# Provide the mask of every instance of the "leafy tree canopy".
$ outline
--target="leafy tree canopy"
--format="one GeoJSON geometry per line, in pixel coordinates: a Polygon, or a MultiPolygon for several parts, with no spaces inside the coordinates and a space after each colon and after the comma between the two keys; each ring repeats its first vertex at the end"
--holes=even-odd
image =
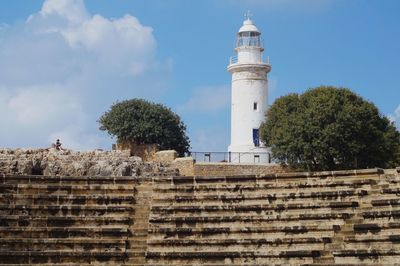
{"type": "Polygon", "coordinates": [[[272,148],[273,158],[282,164],[298,169],[309,170],[327,170],[380,167],[386,168],[393,167],[400,164],[400,135],[393,124],[387,118],[382,116],[374,104],[363,99],[348,89],[322,86],[309,90],[302,94],[291,94],[278,98],[266,113],[266,120],[261,126],[261,138],[266,145],[272,148]]]}
{"type": "Polygon", "coordinates": [[[113,104],[108,111],[101,116],[98,122],[101,124],[100,129],[106,131],[111,135],[116,137],[120,140],[128,140],[133,141],[138,144],[158,144],[161,149],[175,149],[181,156],[190,148],[189,139],[186,134],[186,126],[181,120],[179,116],[166,107],[160,104],[156,104],[142,99],[131,99],[113,104]]]}

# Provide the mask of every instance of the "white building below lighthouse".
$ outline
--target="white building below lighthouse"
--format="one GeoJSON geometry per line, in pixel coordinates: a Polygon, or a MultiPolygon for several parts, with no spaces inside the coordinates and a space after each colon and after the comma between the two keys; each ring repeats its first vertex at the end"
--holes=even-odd
{"type": "Polygon", "coordinates": [[[231,57],[228,71],[232,74],[231,101],[231,143],[228,149],[231,162],[250,163],[271,163],[269,149],[260,141],[259,130],[261,124],[265,118],[265,113],[267,109],[268,93],[268,82],[267,75],[270,71],[271,67],[268,60],[264,60],[262,54],[264,50],[261,38],[261,33],[254,24],[248,15],[237,35],[235,49],[236,57],[231,57]]]}

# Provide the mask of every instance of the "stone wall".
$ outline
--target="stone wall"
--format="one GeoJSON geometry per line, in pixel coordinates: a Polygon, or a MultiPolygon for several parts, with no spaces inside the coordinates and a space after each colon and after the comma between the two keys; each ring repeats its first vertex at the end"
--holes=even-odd
{"type": "Polygon", "coordinates": [[[173,162],[172,166],[179,170],[180,175],[189,176],[223,176],[246,175],[262,175],[276,173],[282,173],[287,172],[287,170],[278,165],[254,164],[240,164],[221,162],[216,163],[212,162],[209,163],[205,162],[195,162],[190,156],[185,158],[178,158],[173,162]]]}
{"type": "Polygon", "coordinates": [[[280,173],[287,172],[281,166],[277,165],[250,164],[245,164],[223,163],[194,163],[194,176],[221,176],[244,175],[262,175],[276,173],[280,173]]]}

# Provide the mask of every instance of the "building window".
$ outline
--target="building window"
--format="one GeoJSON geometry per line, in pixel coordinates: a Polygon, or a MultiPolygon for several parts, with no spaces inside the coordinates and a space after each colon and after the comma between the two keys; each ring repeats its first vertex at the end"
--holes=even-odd
{"type": "Polygon", "coordinates": [[[254,102],[253,105],[253,110],[256,111],[257,111],[258,107],[258,103],[256,102],[254,102]]]}
{"type": "Polygon", "coordinates": [[[259,133],[259,129],[253,129],[253,142],[255,146],[255,147],[259,147],[260,146],[259,133]]]}

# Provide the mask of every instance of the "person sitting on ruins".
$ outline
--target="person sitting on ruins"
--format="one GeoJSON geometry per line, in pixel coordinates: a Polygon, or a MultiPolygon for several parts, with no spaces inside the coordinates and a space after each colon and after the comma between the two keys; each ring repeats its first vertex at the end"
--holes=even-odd
{"type": "Polygon", "coordinates": [[[55,146],[56,150],[64,151],[63,150],[61,146],[62,145],[59,139],[57,139],[56,142],[55,146]]]}

